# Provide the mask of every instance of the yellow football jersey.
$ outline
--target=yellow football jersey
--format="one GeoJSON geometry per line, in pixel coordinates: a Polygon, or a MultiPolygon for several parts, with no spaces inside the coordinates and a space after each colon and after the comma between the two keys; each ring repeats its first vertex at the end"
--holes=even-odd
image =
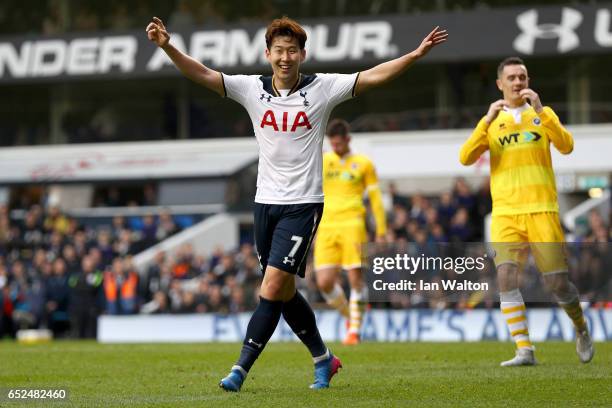
{"type": "Polygon", "coordinates": [[[382,195],[378,184],[378,180],[374,166],[368,157],[362,154],[349,154],[344,157],[339,156],[333,152],[326,152],[323,157],[323,175],[324,211],[320,227],[349,223],[354,220],[358,220],[362,222],[366,211],[363,202],[364,193],[367,189],[372,210],[376,223],[376,234],[380,236],[386,234],[386,221],[384,207],[382,201],[382,195]]]}
{"type": "Polygon", "coordinates": [[[483,117],[469,138],[462,147],[460,153],[461,164],[468,165],[474,163],[484,151],[490,150],[491,193],[493,202],[493,215],[508,215],[541,212],[558,212],[557,192],[550,151],[550,142],[563,154],[569,154],[573,149],[573,139],[571,134],[565,129],[552,109],[545,106],[539,116],[531,106],[526,105],[514,113],[504,110],[488,125],[483,117]]]}

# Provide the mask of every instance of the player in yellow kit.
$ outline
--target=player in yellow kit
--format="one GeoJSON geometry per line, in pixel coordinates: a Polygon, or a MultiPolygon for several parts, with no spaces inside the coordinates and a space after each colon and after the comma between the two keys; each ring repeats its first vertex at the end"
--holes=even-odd
{"type": "Polygon", "coordinates": [[[363,202],[364,192],[368,193],[371,207],[376,223],[376,236],[378,241],[383,241],[386,233],[386,221],[382,198],[374,165],[366,155],[352,153],[349,145],[350,141],[349,126],[345,120],[335,119],[328,124],[327,133],[333,151],[325,153],[323,160],[323,174],[324,210],[315,244],[314,253],[317,284],[328,304],[335,308],[348,319],[349,325],[344,344],[358,344],[360,340],[359,334],[363,312],[367,299],[367,294],[363,279],[361,268],[362,247],[367,241],[365,221],[366,210],[363,202]],[[338,283],[338,275],[342,268],[347,271],[350,285],[350,301],[347,300],[342,288],[338,283]]]}
{"type": "Polygon", "coordinates": [[[530,89],[527,69],[521,58],[511,57],[501,62],[498,68],[497,86],[503,94],[503,98],[491,104],[487,113],[480,121],[470,137],[461,148],[460,160],[463,165],[473,164],[486,150],[490,150],[491,190],[493,202],[491,233],[500,290],[500,307],[517,347],[515,358],[500,363],[504,366],[536,365],[533,346],[530,341],[526,318],[525,305],[518,284],[518,276],[530,249],[545,282],[574,324],[576,331],[576,348],[580,361],[587,363],[592,359],[594,352],[593,346],[579,301],[577,289],[568,279],[568,267],[563,249],[564,235],[559,221],[557,195],[550,150],[551,142],[561,154],[570,154],[573,149],[573,136],[565,129],[552,109],[543,106],[537,93],[530,89]]]}

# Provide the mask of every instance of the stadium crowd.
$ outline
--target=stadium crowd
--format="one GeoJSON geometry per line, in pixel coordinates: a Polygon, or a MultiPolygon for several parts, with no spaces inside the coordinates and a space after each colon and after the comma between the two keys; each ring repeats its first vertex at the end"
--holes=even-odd
{"type": "MultiPolygon", "coordinates": [[[[114,217],[111,224],[103,227],[88,226],[52,206],[45,210],[41,205],[31,205],[20,219],[12,219],[7,206],[0,206],[0,336],[14,336],[18,329],[47,327],[58,336],[95,337],[98,314],[124,314],[197,313],[212,312],[229,313],[253,310],[258,298],[257,290],[261,276],[256,252],[250,243],[243,243],[236,251],[217,248],[210,254],[197,254],[188,244],[184,246],[172,257],[160,251],[145,270],[138,272],[132,263],[132,256],[181,230],[174,217],[166,211],[141,217],[114,217]]],[[[492,210],[487,181],[476,192],[462,179],[457,179],[452,190],[432,198],[417,194],[410,197],[399,194],[393,183],[388,187],[391,206],[388,216],[388,242],[401,246],[409,243],[423,248],[436,243],[482,242],[483,219],[492,210]]],[[[605,270],[612,262],[606,244],[597,255],[597,246],[590,246],[573,266],[572,272],[586,298],[595,301],[601,298],[601,288],[609,284],[609,275],[605,270]]],[[[493,306],[495,299],[474,297],[448,300],[441,292],[437,297],[423,298],[418,296],[396,299],[391,303],[376,305],[384,307],[449,307],[493,306]]],[[[612,230],[596,210],[589,214],[586,232],[578,241],[593,243],[606,243],[610,241],[612,230]]],[[[317,291],[311,265],[304,280],[300,280],[301,289],[313,303],[324,304],[317,291]]],[[[442,279],[447,271],[440,271],[433,279],[442,279]]]]}
{"type": "MultiPolygon", "coordinates": [[[[352,15],[379,14],[470,9],[476,7],[488,7],[484,0],[456,0],[452,2],[419,0],[404,1],[400,0],[380,1],[355,0],[350,2],[339,0],[303,0],[290,2],[286,0],[253,0],[242,3],[238,9],[233,3],[211,0],[174,0],[170,1],[150,0],[139,0],[128,3],[116,0],[102,2],[91,0],[80,1],[68,0],[33,0],[30,7],[26,10],[18,0],[6,0],[0,6],[0,34],[22,31],[50,36],[67,32],[81,32],[107,30],[119,30],[140,29],[152,15],[158,15],[168,20],[171,25],[181,28],[231,22],[265,21],[281,14],[298,15],[308,18],[335,15],[341,16],[352,15]]],[[[528,4],[527,0],[512,0],[514,4],[528,4]]]]}

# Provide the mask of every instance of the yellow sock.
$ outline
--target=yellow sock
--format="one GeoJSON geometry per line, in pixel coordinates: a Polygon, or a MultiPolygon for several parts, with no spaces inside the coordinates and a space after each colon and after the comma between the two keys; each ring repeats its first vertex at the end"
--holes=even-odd
{"type": "Polygon", "coordinates": [[[560,306],[564,309],[568,316],[572,321],[577,331],[583,332],[582,331],[586,330],[586,323],[583,311],[580,304],[577,299],[570,303],[560,303],[560,306]]]}
{"type": "Polygon", "coordinates": [[[359,291],[351,289],[349,309],[350,314],[349,321],[349,326],[348,333],[359,333],[361,328],[363,315],[366,305],[364,292],[360,290],[359,291]]]}
{"type": "Polygon", "coordinates": [[[519,290],[516,289],[508,292],[503,292],[499,295],[501,300],[500,305],[501,310],[511,335],[518,349],[525,348],[534,349],[529,337],[526,313],[526,308],[519,290]]]}
{"type": "Polygon", "coordinates": [[[332,291],[327,293],[322,291],[322,295],[328,305],[339,311],[340,314],[346,318],[349,318],[349,305],[346,297],[342,288],[339,284],[335,284],[335,285],[332,291]]]}

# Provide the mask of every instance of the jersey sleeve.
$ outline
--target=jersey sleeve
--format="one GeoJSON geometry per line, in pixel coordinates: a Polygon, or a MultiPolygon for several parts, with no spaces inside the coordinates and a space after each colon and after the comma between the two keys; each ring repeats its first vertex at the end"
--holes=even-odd
{"type": "Polygon", "coordinates": [[[327,92],[327,96],[331,106],[335,106],[355,96],[355,89],[359,73],[354,73],[352,74],[317,74],[323,82],[323,89],[327,92]]]}
{"type": "Polygon", "coordinates": [[[244,105],[248,98],[249,93],[253,85],[253,77],[248,75],[230,75],[222,74],[223,85],[224,89],[224,96],[229,98],[243,105],[244,105]]]}
{"type": "Polygon", "coordinates": [[[371,210],[375,220],[376,226],[376,236],[382,236],[386,235],[386,216],[382,198],[382,194],[378,183],[378,179],[375,168],[372,162],[368,160],[367,164],[365,168],[364,180],[370,203],[371,210]]]}
{"type": "Polygon", "coordinates": [[[544,107],[542,112],[539,116],[542,122],[542,125],[549,130],[549,139],[560,153],[564,154],[568,154],[573,151],[574,143],[572,135],[561,123],[554,111],[548,107],[544,107]]]}
{"type": "Polygon", "coordinates": [[[486,117],[483,117],[471,135],[461,148],[459,160],[464,165],[471,165],[489,148],[487,135],[488,131],[488,125],[486,122],[486,117]]]}

